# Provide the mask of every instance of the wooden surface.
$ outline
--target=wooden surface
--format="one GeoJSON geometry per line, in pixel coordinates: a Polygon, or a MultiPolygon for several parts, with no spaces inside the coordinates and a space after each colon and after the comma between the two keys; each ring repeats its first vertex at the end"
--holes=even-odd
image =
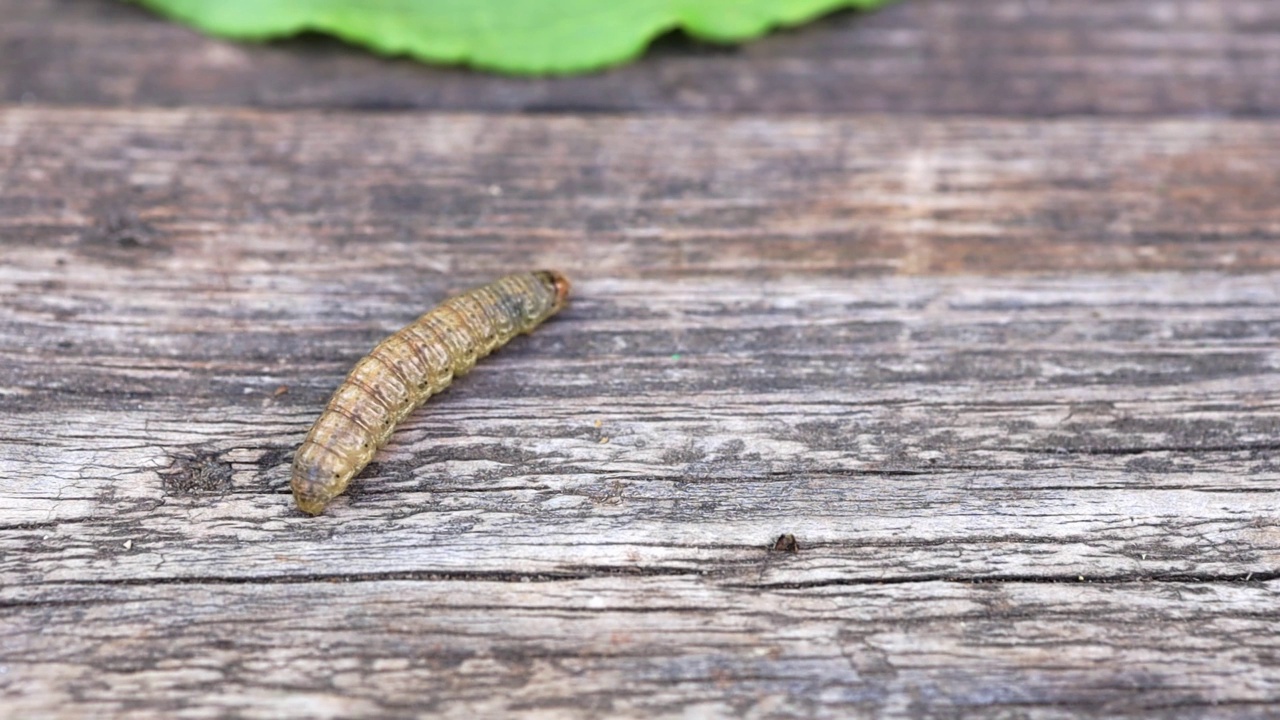
{"type": "Polygon", "coordinates": [[[844,15],[731,52],[666,40],[652,58],[603,76],[524,82],[373,59],[317,39],[249,48],[204,39],[113,2],[0,1],[0,464],[0,715],[18,717],[1005,717],[1272,717],[1280,700],[1280,458],[1280,126],[1274,121],[1280,29],[1272,2],[905,2],[872,16],[844,15]],[[298,514],[286,490],[291,453],[346,370],[378,340],[451,292],[518,268],[559,267],[577,282],[569,310],[492,357],[410,419],[349,492],[318,519],[298,514]]]}
{"type": "Polygon", "coordinates": [[[264,47],[213,41],[114,0],[0,0],[0,49],[6,64],[0,76],[0,98],[12,103],[120,105],[217,105],[285,108],[432,109],[507,112],[739,112],[800,113],[897,112],[1053,116],[1073,114],[1276,116],[1280,109],[1280,5],[1273,0],[962,0],[909,0],[869,15],[848,12],[738,48],[695,44],[679,36],[664,38],[643,62],[594,76],[529,81],[378,59],[316,37],[264,47]]]}

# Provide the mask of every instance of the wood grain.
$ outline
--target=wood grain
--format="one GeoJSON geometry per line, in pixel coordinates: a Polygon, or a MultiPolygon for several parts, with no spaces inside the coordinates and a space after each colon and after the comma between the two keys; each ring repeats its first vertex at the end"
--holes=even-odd
{"type": "MultiPolygon", "coordinates": [[[[587,279],[558,321],[505,349],[408,422],[350,494],[319,519],[298,515],[287,493],[288,461],[318,407],[374,338],[418,312],[413,299],[352,275],[335,303],[332,284],[233,283],[216,295],[199,289],[201,262],[184,276],[177,267],[98,270],[101,283],[34,300],[17,288],[33,271],[4,269],[3,348],[37,336],[59,354],[28,344],[5,359],[27,383],[7,380],[0,462],[10,477],[0,509],[0,611],[10,631],[0,649],[0,690],[23,715],[113,713],[158,717],[226,713],[407,714],[650,715],[1074,717],[1082,714],[1259,717],[1280,697],[1274,626],[1280,547],[1276,492],[1280,397],[1280,274],[1175,273],[1044,277],[729,278],[587,279]],[[768,551],[782,533],[796,535],[798,553],[768,551]]],[[[302,237],[278,259],[282,269],[312,253],[302,237]]],[[[447,279],[418,284],[438,296],[447,279]]]]}
{"type": "Polygon", "coordinates": [[[491,112],[641,112],[830,113],[863,112],[1053,116],[1086,114],[1277,116],[1280,103],[1280,7],[1272,0],[1112,0],[1104,3],[1010,0],[908,0],[871,14],[846,13],[738,48],[719,48],[668,37],[637,64],[593,76],[529,81],[378,59],[317,37],[262,47],[208,39],[116,0],[0,0],[0,101],[74,105],[164,105],[461,110],[491,112]]]}
{"type": "MultiPolygon", "coordinates": [[[[602,717],[878,717],[1071,718],[1075,717],[1268,718],[1280,689],[1273,639],[1279,583],[985,583],[840,584],[800,589],[767,589],[716,582],[696,575],[532,581],[367,579],[280,584],[202,583],[160,586],[71,584],[0,591],[12,636],[6,661],[10,708],[26,717],[63,713],[153,717],[278,716],[602,717]]],[[[755,562],[769,562],[761,548],[755,562]]]]}
{"type": "MultiPolygon", "coordinates": [[[[566,563],[635,564],[634,549],[614,542],[636,529],[654,545],[641,557],[694,570],[722,550],[746,553],[799,523],[808,544],[853,532],[865,542],[833,548],[853,564],[790,565],[780,582],[811,582],[832,573],[874,580],[916,555],[912,574],[970,573],[963,548],[1007,544],[1009,556],[980,572],[995,576],[1241,575],[1274,569],[1274,471],[1278,314],[1276,276],[1152,275],[1126,279],[1007,280],[974,278],[752,283],[737,281],[583,281],[578,301],[554,323],[507,349],[410,420],[330,518],[296,519],[286,491],[289,459],[315,413],[382,325],[367,314],[415,314],[377,297],[324,308],[331,333],[316,337],[313,300],[286,291],[275,301],[293,307],[272,320],[254,312],[279,291],[235,292],[223,297],[228,315],[197,320],[209,299],[176,288],[145,293],[200,331],[178,331],[146,309],[122,308],[114,321],[63,320],[42,329],[51,343],[69,345],[65,365],[31,350],[9,356],[24,374],[73,378],[86,390],[6,386],[19,397],[9,418],[7,460],[22,468],[5,515],[36,535],[62,523],[164,523],[167,513],[218,520],[201,543],[211,554],[168,567],[144,552],[143,541],[107,567],[74,563],[75,573],[117,573],[124,562],[143,577],[308,573],[317,570],[313,532],[349,527],[379,528],[350,538],[364,572],[393,572],[422,549],[396,535],[420,533],[422,522],[450,528],[450,553],[432,551],[432,562],[500,573],[526,549],[523,572],[556,572],[566,563]],[[886,556],[883,550],[924,517],[950,514],[953,524],[886,556]],[[245,544],[235,540],[265,532],[268,517],[300,530],[296,555],[287,537],[245,544]],[[177,391],[114,392],[111,386],[186,374],[177,391]],[[502,533],[501,546],[461,548],[480,523],[502,533]],[[576,518],[548,537],[543,502],[576,518]],[[244,357],[263,335],[277,339],[269,358],[244,357]],[[83,352],[85,331],[93,333],[93,358],[71,359],[83,352]],[[83,395],[84,404],[58,402],[55,393],[83,395]],[[213,553],[216,535],[231,544],[213,553]]],[[[4,569],[23,581],[53,580],[28,553],[4,569]]],[[[165,531],[151,541],[160,555],[182,551],[188,540],[165,531]]],[[[5,347],[28,329],[9,318],[5,347]]],[[[92,307],[111,291],[90,291],[76,302],[92,307]]],[[[95,544],[93,529],[72,532],[78,543],[95,544]]]]}
{"type": "Polygon", "coordinates": [[[388,273],[410,271],[408,277],[454,276],[462,288],[523,267],[561,267],[572,277],[684,277],[714,275],[764,279],[794,274],[853,275],[1159,270],[1275,271],[1280,264],[1280,129],[1266,121],[1188,121],[931,119],[870,116],[835,118],[610,118],[381,115],[190,110],[116,111],[12,109],[0,112],[0,149],[10,161],[0,168],[4,262],[33,271],[37,282],[94,283],[116,280],[133,289],[179,281],[189,291],[216,292],[235,287],[387,287],[388,273]]]}
{"type": "MultiPolygon", "coordinates": [[[[1164,274],[1061,279],[905,278],[856,281],[600,281],[581,283],[579,299],[554,325],[499,354],[413,419],[347,499],[322,518],[302,518],[287,495],[288,459],[316,410],[369,339],[367,314],[388,302],[375,296],[327,319],[338,330],[320,338],[304,326],[318,321],[292,291],[238,291],[224,297],[224,316],[200,319],[200,332],[169,333],[152,313],[123,306],[112,323],[62,320],[63,333],[94,332],[109,375],[188,373],[205,393],[115,398],[115,412],[90,405],[5,415],[2,463],[9,471],[0,537],[0,601],[6,626],[0,686],[23,716],[125,711],[155,717],[240,707],[251,717],[301,710],[323,715],[474,714],[847,716],[1156,714],[1261,717],[1280,692],[1274,625],[1280,540],[1276,520],[1280,283],[1271,275],[1164,274]],[[296,351],[252,364],[241,355],[259,334],[277,334],[296,351]],[[796,555],[767,551],[781,532],[800,539],[796,555]],[[205,361],[184,361],[171,344],[204,347],[205,361]]],[[[205,313],[209,300],[175,288],[147,291],[178,319],[205,313]]],[[[109,291],[88,291],[77,303],[99,306],[109,291]]]]}
{"type": "Polygon", "coordinates": [[[0,110],[0,715],[19,717],[652,717],[1268,717],[1280,701],[1280,519],[1277,515],[1280,438],[1280,133],[1272,121],[842,117],[575,117],[222,110],[94,110],[43,106],[0,110]],[[577,281],[571,307],[535,335],[513,342],[406,423],[348,494],[319,519],[298,515],[287,492],[289,460],[311,421],[357,357],[440,298],[506,271],[558,266],[577,281]]]}

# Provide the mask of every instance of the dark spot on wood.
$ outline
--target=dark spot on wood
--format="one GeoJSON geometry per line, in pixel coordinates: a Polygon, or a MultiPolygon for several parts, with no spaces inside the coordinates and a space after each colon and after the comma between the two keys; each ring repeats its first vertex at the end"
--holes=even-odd
{"type": "Polygon", "coordinates": [[[787,533],[778,536],[772,547],[772,552],[797,553],[799,549],[798,542],[796,538],[793,534],[787,533]]]}
{"type": "Polygon", "coordinates": [[[161,476],[166,494],[175,495],[220,494],[229,491],[232,486],[232,469],[230,464],[218,458],[216,454],[200,452],[192,454],[175,455],[173,466],[161,476]]]}
{"type": "Polygon", "coordinates": [[[279,447],[269,449],[263,453],[258,463],[260,469],[265,472],[281,465],[287,465],[292,461],[293,448],[279,447]]]}
{"type": "Polygon", "coordinates": [[[171,249],[159,241],[157,231],[147,223],[141,220],[132,209],[122,205],[118,199],[110,197],[95,203],[96,223],[83,234],[80,245],[83,252],[93,258],[119,263],[135,263],[141,258],[151,256],[163,256],[171,253],[171,249]]]}

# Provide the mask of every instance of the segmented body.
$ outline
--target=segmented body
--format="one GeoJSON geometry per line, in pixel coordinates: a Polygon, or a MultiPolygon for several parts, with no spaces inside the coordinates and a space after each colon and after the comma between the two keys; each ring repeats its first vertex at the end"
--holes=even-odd
{"type": "Polygon", "coordinates": [[[569,288],[568,279],[553,270],[509,275],[490,284],[450,298],[379,344],[372,352],[356,364],[311,429],[295,456],[291,485],[299,509],[313,515],[321,513],[328,502],[341,493],[387,441],[398,423],[434,394],[471,369],[478,360],[520,334],[529,332],[564,306],[569,288]]]}

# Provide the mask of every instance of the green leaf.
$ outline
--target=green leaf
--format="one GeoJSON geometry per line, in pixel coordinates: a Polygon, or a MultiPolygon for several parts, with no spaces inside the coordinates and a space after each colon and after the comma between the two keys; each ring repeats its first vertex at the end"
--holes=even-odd
{"type": "Polygon", "coordinates": [[[717,42],[735,42],[760,35],[773,27],[799,24],[841,7],[871,8],[891,1],[887,0],[136,0],[146,6],[216,35],[249,40],[268,40],[313,31],[330,34],[386,55],[408,55],[424,61],[467,64],[482,68],[520,74],[565,73],[597,69],[638,56],[655,36],[679,27],[697,38],[717,42]]]}

